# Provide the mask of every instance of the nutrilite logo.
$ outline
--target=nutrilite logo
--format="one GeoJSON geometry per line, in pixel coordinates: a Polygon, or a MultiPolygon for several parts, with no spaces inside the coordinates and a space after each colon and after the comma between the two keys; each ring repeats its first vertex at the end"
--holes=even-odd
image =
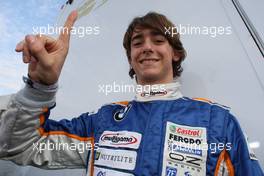
{"type": "Polygon", "coordinates": [[[138,141],[136,137],[132,136],[123,135],[119,133],[108,133],[110,134],[105,134],[101,137],[101,141],[104,142],[109,142],[113,145],[128,145],[133,144],[138,142],[136,141],[138,141]]]}

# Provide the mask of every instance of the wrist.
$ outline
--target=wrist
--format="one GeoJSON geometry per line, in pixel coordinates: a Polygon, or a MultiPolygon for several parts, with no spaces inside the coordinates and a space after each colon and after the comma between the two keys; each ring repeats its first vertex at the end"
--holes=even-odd
{"type": "Polygon", "coordinates": [[[23,80],[25,84],[34,89],[44,92],[56,92],[58,88],[58,82],[57,82],[53,84],[47,85],[43,83],[38,82],[31,79],[29,75],[27,76],[29,77],[23,76],[23,80]]]}
{"type": "Polygon", "coordinates": [[[52,85],[46,86],[48,85],[44,85],[30,79],[30,78],[23,76],[23,81],[25,82],[26,86],[17,93],[14,98],[20,104],[26,106],[40,108],[49,107],[53,107],[55,104],[55,96],[58,88],[58,84],[57,83],[52,85]]]}

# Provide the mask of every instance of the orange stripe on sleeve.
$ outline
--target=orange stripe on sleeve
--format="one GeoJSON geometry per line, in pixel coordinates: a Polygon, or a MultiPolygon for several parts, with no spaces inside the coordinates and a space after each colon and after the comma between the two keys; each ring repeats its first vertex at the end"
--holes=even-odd
{"type": "Polygon", "coordinates": [[[129,103],[129,101],[121,101],[120,102],[116,102],[113,104],[125,105],[126,107],[129,103]]]}
{"type": "Polygon", "coordinates": [[[39,117],[40,125],[43,125],[45,121],[45,117],[44,114],[41,114],[39,117]]]}
{"type": "Polygon", "coordinates": [[[201,101],[209,103],[211,103],[213,102],[205,98],[191,98],[194,100],[201,101]]]}
{"type": "MultiPolygon", "coordinates": [[[[76,139],[80,141],[91,141],[92,147],[92,152],[91,150],[92,158],[90,165],[91,169],[90,174],[90,176],[93,176],[94,170],[94,150],[95,144],[94,137],[82,137],[72,134],[62,131],[55,131],[45,132],[44,128],[40,127],[38,129],[39,133],[41,136],[56,135],[64,135],[71,138],[76,139]]],[[[43,113],[45,113],[46,112],[48,111],[48,108],[44,108],[46,109],[43,109],[43,112],[39,117],[40,125],[43,125],[45,121],[45,117],[43,113]]]]}
{"type": "MultiPolygon", "coordinates": [[[[41,136],[56,135],[64,135],[68,137],[76,139],[82,141],[88,141],[93,139],[93,137],[81,137],[77,135],[71,134],[64,131],[55,131],[45,132],[43,127],[39,127],[38,129],[39,133],[41,136]]],[[[41,111],[44,112],[41,114],[39,115],[39,119],[40,125],[43,125],[45,121],[45,118],[44,114],[42,114],[48,111],[48,108],[45,108],[41,111]]]]}
{"type": "Polygon", "coordinates": [[[48,111],[48,108],[43,108],[42,111],[43,112],[42,115],[41,113],[39,117],[40,123],[40,125],[43,125],[45,121],[45,117],[44,113],[49,112],[48,111]]]}
{"type": "Polygon", "coordinates": [[[41,126],[38,130],[41,136],[57,135],[64,135],[68,137],[76,139],[82,141],[88,141],[93,139],[93,137],[82,137],[72,134],[62,131],[55,131],[45,132],[43,128],[41,126]]]}

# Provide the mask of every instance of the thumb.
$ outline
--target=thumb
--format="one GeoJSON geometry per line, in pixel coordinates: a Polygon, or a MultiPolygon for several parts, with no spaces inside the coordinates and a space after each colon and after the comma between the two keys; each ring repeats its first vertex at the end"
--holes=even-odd
{"type": "Polygon", "coordinates": [[[41,61],[44,60],[45,60],[45,57],[46,59],[48,54],[45,48],[45,43],[42,43],[44,42],[36,37],[37,36],[32,35],[28,35],[25,37],[25,41],[28,46],[28,48],[30,52],[30,54],[36,58],[36,59],[41,61]]]}

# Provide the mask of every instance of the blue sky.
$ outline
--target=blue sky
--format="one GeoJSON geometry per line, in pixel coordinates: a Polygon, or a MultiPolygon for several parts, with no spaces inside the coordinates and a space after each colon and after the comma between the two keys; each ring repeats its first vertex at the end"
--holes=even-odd
{"type": "Polygon", "coordinates": [[[33,33],[33,27],[38,27],[42,26],[53,25],[55,22],[61,7],[67,0],[28,0],[24,1],[20,0],[0,0],[0,35],[1,33],[0,42],[0,95],[7,94],[15,92],[20,89],[23,85],[21,79],[22,75],[27,74],[27,66],[23,63],[21,58],[21,54],[16,53],[14,50],[16,43],[23,39],[26,34],[33,33]]]}

